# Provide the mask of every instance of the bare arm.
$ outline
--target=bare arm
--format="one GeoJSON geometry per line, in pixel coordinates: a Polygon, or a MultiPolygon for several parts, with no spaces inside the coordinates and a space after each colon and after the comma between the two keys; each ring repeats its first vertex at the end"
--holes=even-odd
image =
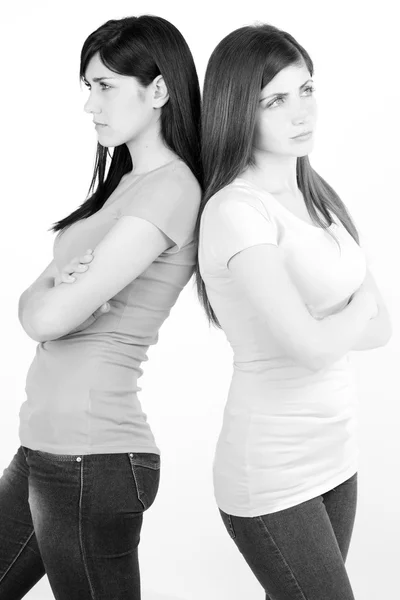
{"type": "Polygon", "coordinates": [[[18,314],[19,320],[26,333],[33,339],[36,341],[44,341],[37,338],[36,332],[35,332],[26,316],[27,310],[31,303],[35,303],[49,290],[54,287],[54,280],[58,272],[56,264],[53,259],[46,268],[32,284],[24,291],[20,297],[18,307],[18,314]]]}
{"type": "Polygon", "coordinates": [[[264,316],[270,330],[277,341],[294,360],[313,370],[318,370],[331,364],[349,352],[356,345],[377,307],[367,294],[359,294],[340,312],[320,320],[314,319],[308,311],[297,289],[287,273],[279,247],[271,244],[252,246],[236,254],[227,263],[233,277],[244,292],[258,313],[264,316]]]}
{"type": "MultiPolygon", "coordinates": [[[[33,339],[40,341],[56,339],[66,334],[83,322],[104,303],[115,295],[141,273],[165,250],[172,245],[171,240],[154,225],[143,219],[131,216],[125,216],[120,218],[116,224],[103,239],[94,250],[95,259],[86,273],[76,275],[76,280],[72,286],[62,283],[56,287],[40,288],[40,293],[33,295],[23,315],[24,328],[30,330],[34,335],[33,339]]],[[[45,276],[46,270],[41,276],[45,276]]]]}
{"type": "MultiPolygon", "coordinates": [[[[92,250],[88,249],[85,254],[71,259],[60,271],[56,266],[53,260],[50,264],[34,283],[20,296],[19,311],[19,319],[27,334],[37,341],[48,341],[43,339],[36,339],[35,333],[30,327],[29,322],[25,323],[24,312],[30,309],[30,302],[34,297],[34,302],[38,302],[42,294],[46,294],[47,290],[52,287],[52,281],[54,286],[60,285],[62,283],[73,283],[76,279],[76,273],[83,274],[89,268],[89,264],[93,259],[92,250]]],[[[110,307],[107,301],[87,319],[67,333],[71,333],[81,331],[90,326],[94,321],[105,313],[109,311],[110,307]]]]}
{"type": "Polygon", "coordinates": [[[390,317],[386,306],[372,274],[368,269],[363,285],[363,287],[374,295],[378,306],[378,315],[373,319],[369,320],[367,324],[351,350],[366,350],[380,347],[385,345],[389,340],[392,334],[392,327],[390,317]]]}

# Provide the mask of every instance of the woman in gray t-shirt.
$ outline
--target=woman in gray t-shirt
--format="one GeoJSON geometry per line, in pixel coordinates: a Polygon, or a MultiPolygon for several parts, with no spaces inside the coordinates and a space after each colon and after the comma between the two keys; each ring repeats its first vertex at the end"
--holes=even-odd
{"type": "Polygon", "coordinates": [[[20,448],[0,481],[0,598],[21,598],[46,573],[56,598],[140,598],[138,547],[143,512],[153,503],[159,485],[160,453],[139,402],[137,384],[149,345],[156,343],[159,329],[194,271],[196,250],[193,235],[200,199],[199,119],[200,99],[198,80],[190,50],[179,31],[166,20],[151,15],[108,21],[89,36],[82,47],[80,76],[91,92],[84,108],[93,118],[98,135],[97,159],[89,197],[75,212],[53,225],[57,233],[52,262],[20,298],[19,319],[27,334],[39,343],[27,377],[26,398],[20,413],[20,448]],[[109,147],[115,148],[110,161],[109,147]]]}

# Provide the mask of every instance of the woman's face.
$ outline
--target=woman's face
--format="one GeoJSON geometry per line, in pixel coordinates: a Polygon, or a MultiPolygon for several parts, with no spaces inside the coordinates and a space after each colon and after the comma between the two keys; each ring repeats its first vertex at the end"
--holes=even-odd
{"type": "Polygon", "coordinates": [[[297,157],[307,155],[312,150],[314,142],[314,132],[316,124],[317,110],[312,79],[304,62],[301,66],[294,65],[286,67],[281,71],[261,90],[259,106],[256,123],[254,146],[257,150],[279,155],[297,157]]]}
{"type": "Polygon", "coordinates": [[[158,117],[153,107],[154,87],[152,83],[146,88],[142,87],[135,77],[121,75],[110,70],[103,64],[97,53],[89,62],[85,75],[85,83],[90,91],[90,95],[84,107],[85,111],[92,114],[98,136],[98,140],[101,145],[107,147],[113,147],[136,140],[146,132],[154,124],[158,117]]]}

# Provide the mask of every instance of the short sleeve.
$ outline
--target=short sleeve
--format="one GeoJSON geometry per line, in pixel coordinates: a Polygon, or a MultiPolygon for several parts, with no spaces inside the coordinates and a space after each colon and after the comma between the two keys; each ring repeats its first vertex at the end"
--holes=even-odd
{"type": "Polygon", "coordinates": [[[179,249],[192,240],[201,197],[201,192],[199,184],[187,166],[182,163],[173,163],[174,167],[167,170],[162,168],[148,175],[132,189],[120,211],[120,216],[133,216],[147,220],[163,232],[175,245],[179,249]]]}
{"type": "Polygon", "coordinates": [[[203,243],[208,244],[213,251],[214,257],[225,266],[234,255],[250,247],[262,244],[278,245],[278,239],[276,225],[271,218],[261,200],[245,192],[231,192],[221,201],[216,200],[215,207],[208,216],[207,223],[203,236],[203,243]]]}

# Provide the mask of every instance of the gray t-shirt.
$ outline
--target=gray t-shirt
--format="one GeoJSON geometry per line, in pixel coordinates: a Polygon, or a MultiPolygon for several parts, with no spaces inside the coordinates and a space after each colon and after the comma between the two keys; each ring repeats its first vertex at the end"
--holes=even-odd
{"type": "Polygon", "coordinates": [[[183,161],[175,160],[125,185],[119,186],[99,211],[88,218],[78,221],[57,236],[54,245],[54,258],[58,267],[63,267],[71,258],[84,254],[87,248],[95,248],[120,217],[128,215],[142,218],[154,224],[170,238],[174,244],[164,252],[140,275],[110,300],[110,310],[86,328],[72,332],[56,340],[39,343],[27,377],[26,388],[27,398],[20,410],[20,436],[21,444],[32,449],[61,454],[81,454],[135,452],[159,452],[137,396],[139,389],[137,382],[142,373],[141,362],[147,359],[148,346],[157,342],[160,328],[193,272],[196,252],[193,235],[201,194],[198,182],[183,161]]]}

